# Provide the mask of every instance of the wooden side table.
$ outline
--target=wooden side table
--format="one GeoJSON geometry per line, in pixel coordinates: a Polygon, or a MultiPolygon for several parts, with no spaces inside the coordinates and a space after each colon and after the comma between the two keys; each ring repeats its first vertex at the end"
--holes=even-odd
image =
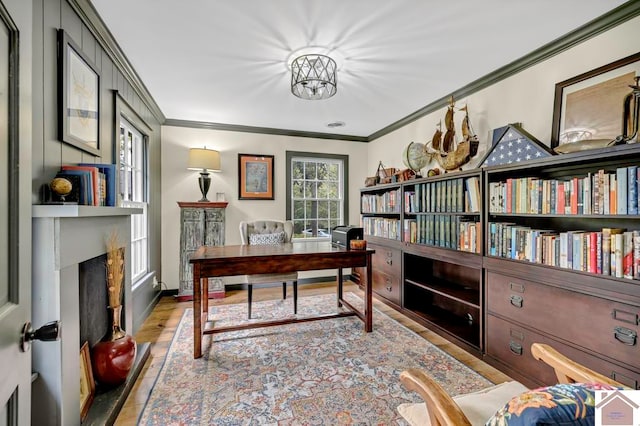
{"type": "MultiPolygon", "coordinates": [[[[180,258],[179,283],[178,301],[193,300],[193,279],[192,266],[189,262],[190,257],[200,246],[223,246],[225,242],[225,210],[228,204],[227,202],[177,202],[181,209],[180,258]]],[[[208,278],[208,285],[209,297],[222,298],[226,295],[222,278],[208,278]]]]}

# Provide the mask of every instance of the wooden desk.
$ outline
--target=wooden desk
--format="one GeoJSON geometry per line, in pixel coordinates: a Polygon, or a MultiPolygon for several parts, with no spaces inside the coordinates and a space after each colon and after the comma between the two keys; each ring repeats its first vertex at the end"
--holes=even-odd
{"type": "Polygon", "coordinates": [[[372,332],[372,280],[371,261],[374,250],[347,250],[331,246],[329,242],[317,242],[313,243],[292,243],[274,246],[266,245],[245,245],[216,247],[212,246],[203,246],[193,253],[190,259],[193,269],[194,358],[202,357],[202,335],[252,328],[256,328],[356,315],[364,322],[365,332],[372,332]],[[207,285],[201,285],[202,280],[209,277],[215,277],[267,273],[281,273],[323,269],[338,269],[337,294],[337,307],[344,305],[351,311],[312,317],[294,318],[207,329],[205,327],[208,317],[208,308],[207,285]],[[365,303],[364,314],[343,299],[343,275],[342,268],[367,267],[367,279],[365,285],[365,303]]]}

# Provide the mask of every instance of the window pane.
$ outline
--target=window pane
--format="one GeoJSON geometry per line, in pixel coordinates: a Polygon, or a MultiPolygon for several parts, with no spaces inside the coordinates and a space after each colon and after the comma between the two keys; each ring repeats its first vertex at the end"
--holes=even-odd
{"type": "Polygon", "coordinates": [[[318,232],[317,236],[323,237],[330,236],[329,229],[329,222],[326,220],[319,220],[318,223],[318,232]]]}
{"type": "Polygon", "coordinates": [[[316,182],[306,182],[305,185],[305,198],[315,198],[317,197],[317,193],[316,188],[317,190],[317,186],[316,182]]]}
{"type": "Polygon", "coordinates": [[[308,162],[305,166],[305,179],[315,179],[316,177],[316,165],[315,163],[308,162]]]}
{"type": "Polygon", "coordinates": [[[328,164],[327,170],[327,174],[326,179],[337,181],[339,178],[339,168],[338,164],[334,163],[330,163],[332,164],[328,164]]]}
{"type": "Polygon", "coordinates": [[[298,180],[292,183],[292,197],[295,198],[303,198],[304,196],[304,192],[303,187],[304,189],[303,182],[298,180]]]}
{"type": "Polygon", "coordinates": [[[306,221],[305,222],[305,230],[302,232],[304,233],[306,237],[312,237],[317,235],[317,230],[318,226],[316,220],[308,220],[306,221]]]}
{"type": "Polygon", "coordinates": [[[305,226],[304,220],[293,220],[293,225],[294,227],[293,232],[294,238],[299,238],[304,237],[303,230],[305,229],[304,224],[305,226]]]}
{"type": "Polygon", "coordinates": [[[318,204],[318,210],[317,217],[320,219],[328,219],[329,217],[329,207],[328,202],[324,201],[319,201],[318,204]]]}
{"type": "Polygon", "coordinates": [[[339,186],[337,182],[327,182],[323,183],[323,184],[326,189],[326,194],[327,192],[326,198],[336,199],[340,197],[339,186]]]}
{"type": "Polygon", "coordinates": [[[337,201],[329,201],[329,217],[333,219],[339,219],[340,217],[339,206],[339,202],[337,201]]]}
{"type": "Polygon", "coordinates": [[[305,163],[301,161],[293,161],[292,164],[292,178],[295,179],[303,179],[304,177],[304,165],[305,163]]]}
{"type": "Polygon", "coordinates": [[[292,218],[295,222],[296,219],[304,219],[305,217],[305,201],[301,200],[294,200],[293,205],[293,214],[292,218]]]}
{"type": "Polygon", "coordinates": [[[320,198],[328,198],[327,185],[327,183],[325,182],[319,182],[317,186],[317,197],[320,198]]]}

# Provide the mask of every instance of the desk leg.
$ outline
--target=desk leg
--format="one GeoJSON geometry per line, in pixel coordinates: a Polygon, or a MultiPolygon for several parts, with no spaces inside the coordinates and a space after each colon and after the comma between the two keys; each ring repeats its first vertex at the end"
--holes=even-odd
{"type": "Polygon", "coordinates": [[[202,311],[205,323],[207,320],[208,322],[208,314],[209,294],[208,290],[209,286],[209,278],[203,278],[205,279],[201,279],[202,284],[201,287],[202,297],[201,295],[202,305],[202,311]]]}
{"type": "Polygon", "coordinates": [[[202,308],[201,304],[202,292],[201,288],[200,265],[196,262],[193,266],[193,318],[194,340],[194,358],[200,358],[202,355],[201,339],[202,341],[202,308]]]}
{"type": "Polygon", "coordinates": [[[372,254],[367,252],[367,262],[366,269],[367,279],[365,287],[365,332],[372,332],[372,292],[372,254]]]}
{"type": "Polygon", "coordinates": [[[343,272],[342,268],[338,268],[338,273],[337,294],[337,305],[339,308],[342,307],[342,303],[340,302],[343,297],[343,272]]]}

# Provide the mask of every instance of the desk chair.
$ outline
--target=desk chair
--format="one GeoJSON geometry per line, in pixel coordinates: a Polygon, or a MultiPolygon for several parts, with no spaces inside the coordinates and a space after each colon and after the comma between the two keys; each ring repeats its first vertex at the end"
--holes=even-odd
{"type": "MultiPolygon", "coordinates": [[[[265,220],[259,220],[250,222],[241,221],[239,226],[242,245],[256,245],[279,244],[290,243],[293,232],[293,223],[289,221],[265,220]]],[[[248,318],[251,319],[252,293],[253,284],[262,284],[282,282],[283,295],[283,299],[286,299],[286,286],[287,282],[291,281],[293,285],[294,314],[297,314],[297,285],[298,275],[296,271],[292,273],[283,273],[244,275],[243,282],[248,285],[248,318]]]]}
{"type": "MultiPolygon", "coordinates": [[[[530,392],[525,386],[515,381],[507,382],[473,393],[460,395],[452,398],[437,382],[424,371],[417,369],[409,369],[400,373],[400,380],[407,389],[418,393],[426,403],[415,404],[408,403],[399,405],[398,410],[410,425],[426,425],[437,426],[452,425],[461,426],[493,424],[503,424],[500,419],[493,416],[510,401],[521,395],[525,398],[530,392]]],[[[585,386],[578,383],[598,383],[604,389],[624,389],[623,385],[609,378],[573,361],[546,344],[532,343],[531,354],[535,359],[543,361],[554,369],[559,384],[572,385],[577,392],[585,386]]],[[[550,411],[555,408],[539,407],[539,412],[531,414],[529,418],[536,416],[547,417],[542,421],[530,424],[556,424],[548,418],[561,416],[550,411]]],[[[548,394],[553,394],[556,387],[566,395],[561,397],[567,400],[566,389],[556,385],[548,388],[542,388],[538,391],[548,390],[548,394]]],[[[570,411],[576,410],[576,405],[566,405],[570,411]]],[[[565,424],[575,424],[568,419],[565,424]]],[[[514,423],[518,424],[514,418],[514,423]]]]}

